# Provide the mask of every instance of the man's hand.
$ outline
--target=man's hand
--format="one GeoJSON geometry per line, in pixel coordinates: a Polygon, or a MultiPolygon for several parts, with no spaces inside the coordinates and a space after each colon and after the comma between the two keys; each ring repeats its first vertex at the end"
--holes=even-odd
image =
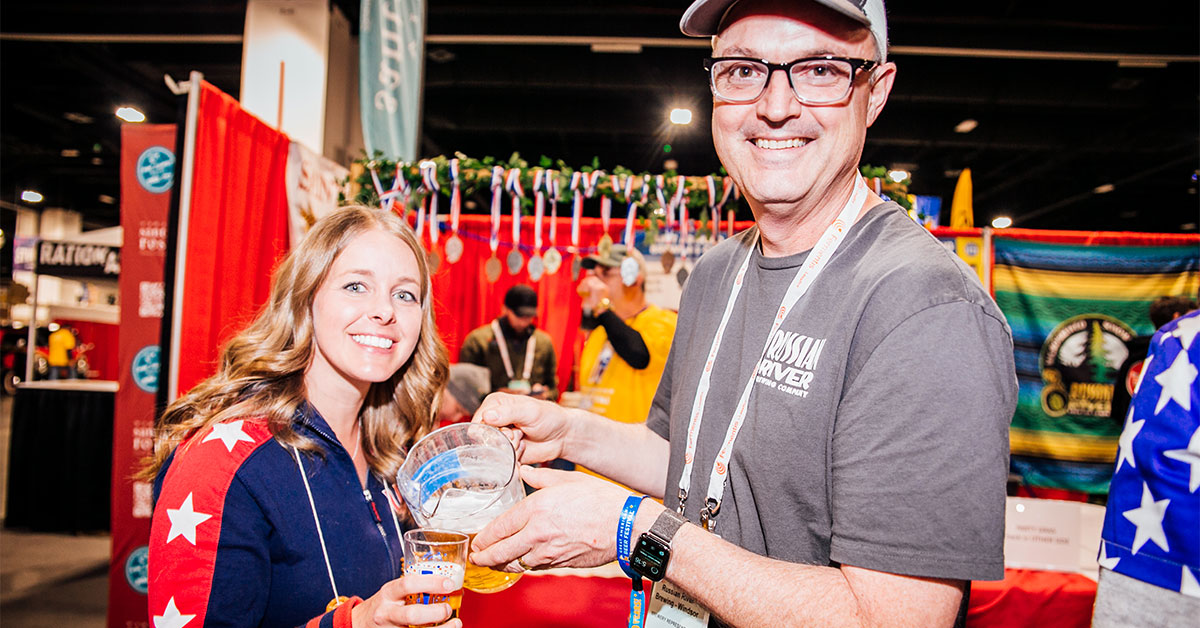
{"type": "Polygon", "coordinates": [[[543,468],[522,467],[522,479],[539,490],[527,497],[491,522],[473,539],[470,560],[477,565],[500,567],[507,571],[519,571],[518,558],[528,567],[588,567],[606,564],[616,558],[615,534],[624,502],[630,493],[616,484],[579,472],[569,472],[543,468]]]}
{"type": "Polygon", "coordinates": [[[581,306],[584,311],[593,311],[597,305],[603,298],[610,297],[609,290],[607,286],[604,282],[594,275],[589,273],[580,283],[578,288],[578,292],[581,296],[581,306]]]}
{"type": "Polygon", "coordinates": [[[493,393],[484,399],[472,420],[499,428],[509,436],[521,462],[525,464],[533,464],[565,457],[563,453],[568,430],[568,410],[554,403],[527,396],[502,393],[493,393]]]}

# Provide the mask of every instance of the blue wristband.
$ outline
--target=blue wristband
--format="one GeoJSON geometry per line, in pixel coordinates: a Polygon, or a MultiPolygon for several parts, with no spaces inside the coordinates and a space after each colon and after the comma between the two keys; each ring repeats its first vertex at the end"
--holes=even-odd
{"type": "Polygon", "coordinates": [[[631,578],[641,578],[630,568],[629,561],[632,549],[632,542],[631,538],[635,518],[641,503],[647,496],[630,495],[625,502],[617,528],[616,547],[618,564],[627,576],[631,578]]]}

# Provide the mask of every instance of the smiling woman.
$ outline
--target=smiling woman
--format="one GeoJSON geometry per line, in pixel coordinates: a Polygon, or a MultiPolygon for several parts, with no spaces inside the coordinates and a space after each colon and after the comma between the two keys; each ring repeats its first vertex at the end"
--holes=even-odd
{"type": "MultiPolygon", "coordinates": [[[[258,317],[223,349],[219,371],[168,408],[156,431],[155,456],[142,475],[154,481],[155,510],[151,527],[149,605],[156,625],[200,617],[201,622],[296,626],[328,613],[335,625],[403,625],[444,623],[451,613],[445,604],[404,606],[405,595],[450,593],[441,577],[402,575],[400,538],[403,524],[388,504],[382,479],[393,475],[407,447],[432,428],[434,400],[448,376],[446,354],[435,328],[430,300],[430,275],[425,256],[411,229],[394,212],[348,206],[318,221],[274,274],[270,299],[258,317]],[[384,615],[375,612],[380,606],[393,608],[384,615]]],[[[441,625],[460,626],[456,619],[441,625]]]]}

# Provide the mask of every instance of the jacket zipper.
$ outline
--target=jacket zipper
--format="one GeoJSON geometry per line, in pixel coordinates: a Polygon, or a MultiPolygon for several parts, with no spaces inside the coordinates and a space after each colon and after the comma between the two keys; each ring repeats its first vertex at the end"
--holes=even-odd
{"type": "Polygon", "coordinates": [[[377,528],[380,534],[389,559],[389,565],[393,570],[393,579],[399,576],[394,572],[396,562],[393,555],[392,549],[388,541],[388,537],[380,515],[377,509],[369,488],[363,490],[363,494],[373,516],[377,528]]]}

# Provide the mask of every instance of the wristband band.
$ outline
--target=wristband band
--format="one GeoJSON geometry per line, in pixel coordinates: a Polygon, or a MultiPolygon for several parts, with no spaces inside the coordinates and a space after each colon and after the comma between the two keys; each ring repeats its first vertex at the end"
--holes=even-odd
{"type": "Polygon", "coordinates": [[[635,518],[641,503],[647,496],[630,495],[625,502],[617,528],[616,547],[618,564],[625,574],[634,579],[640,579],[640,576],[633,572],[629,564],[629,560],[632,549],[632,531],[635,518]]]}

